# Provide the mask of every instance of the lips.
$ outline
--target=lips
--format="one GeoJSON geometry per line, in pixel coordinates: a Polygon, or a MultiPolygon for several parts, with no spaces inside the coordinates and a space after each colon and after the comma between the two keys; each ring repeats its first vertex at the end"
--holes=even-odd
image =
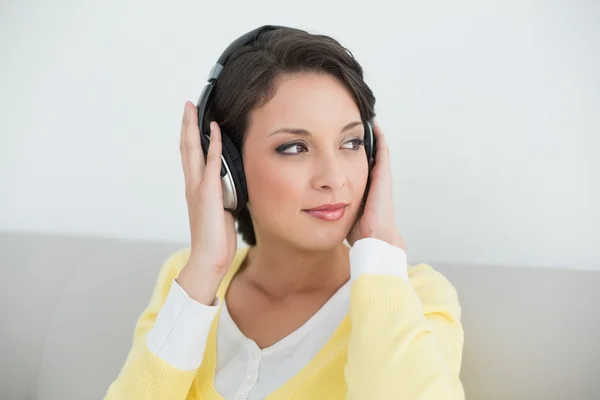
{"type": "Polygon", "coordinates": [[[338,203],[336,204],[331,204],[323,205],[307,210],[303,210],[308,214],[315,218],[327,221],[334,221],[339,219],[343,217],[347,204],[343,203],[338,203]]]}

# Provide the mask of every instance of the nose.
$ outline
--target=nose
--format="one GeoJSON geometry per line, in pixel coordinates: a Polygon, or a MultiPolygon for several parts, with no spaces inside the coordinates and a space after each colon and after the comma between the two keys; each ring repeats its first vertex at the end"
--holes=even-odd
{"type": "Polygon", "coordinates": [[[346,185],[347,179],[346,170],[341,160],[334,154],[323,154],[319,159],[314,161],[314,173],[313,186],[318,189],[331,189],[336,190],[346,185]]]}

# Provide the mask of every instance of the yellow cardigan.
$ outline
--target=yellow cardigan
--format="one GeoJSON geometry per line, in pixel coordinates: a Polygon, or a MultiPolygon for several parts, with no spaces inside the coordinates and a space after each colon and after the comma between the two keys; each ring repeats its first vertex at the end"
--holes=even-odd
{"type": "MultiPolygon", "coordinates": [[[[459,377],[464,336],[460,318],[461,311],[455,288],[442,275],[427,264],[419,264],[408,269],[410,284],[399,276],[362,274],[351,283],[350,311],[326,344],[300,372],[269,396],[266,400],[313,399],[384,400],[399,399],[420,399],[445,400],[464,399],[464,391],[459,377]]],[[[202,364],[197,370],[179,370],[166,363],[147,348],[146,338],[166,298],[173,280],[188,261],[190,251],[188,247],[173,253],[163,264],[149,304],[137,320],[131,349],[119,375],[108,389],[105,400],[222,400],[213,385],[216,359],[216,332],[221,308],[217,313],[211,326],[202,364]]],[[[229,283],[247,254],[248,248],[238,249],[230,268],[217,293],[222,304],[229,283]]]]}

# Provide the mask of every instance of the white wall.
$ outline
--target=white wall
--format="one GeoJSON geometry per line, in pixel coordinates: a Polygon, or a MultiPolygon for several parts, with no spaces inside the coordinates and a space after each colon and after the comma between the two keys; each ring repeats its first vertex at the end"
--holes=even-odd
{"type": "Polygon", "coordinates": [[[184,100],[196,101],[212,64],[227,44],[242,33],[265,23],[289,25],[334,36],[351,49],[365,69],[367,79],[376,94],[379,119],[392,146],[398,226],[408,242],[411,261],[543,266],[600,269],[600,161],[597,154],[600,147],[600,7],[593,1],[426,2],[375,0],[367,2],[282,2],[274,0],[225,2],[116,0],[100,2],[65,0],[42,2],[13,0],[0,3],[0,19],[0,229],[40,230],[188,241],[189,236],[179,149],[179,127],[184,100]]]}

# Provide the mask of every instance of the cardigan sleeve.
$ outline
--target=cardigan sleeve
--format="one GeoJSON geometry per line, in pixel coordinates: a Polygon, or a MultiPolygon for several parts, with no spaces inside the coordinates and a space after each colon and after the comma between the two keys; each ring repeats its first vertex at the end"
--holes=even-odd
{"type": "Polygon", "coordinates": [[[380,241],[362,239],[354,244],[350,256],[352,280],[350,300],[350,317],[352,329],[348,346],[348,357],[344,373],[348,390],[346,399],[399,399],[446,400],[464,399],[464,390],[459,377],[464,337],[461,321],[461,310],[455,289],[445,277],[427,264],[420,264],[406,270],[406,254],[396,257],[403,250],[380,241]],[[407,271],[408,279],[401,276],[407,271]],[[393,273],[394,269],[401,272],[393,273]]]}
{"type": "Polygon", "coordinates": [[[206,306],[192,300],[178,284],[175,279],[189,258],[189,249],[182,249],[170,255],[162,266],[149,303],[137,320],[134,330],[132,347],[118,376],[109,387],[104,400],[109,400],[186,399],[201,362],[208,333],[218,305],[218,300],[211,306],[206,306]]]}

